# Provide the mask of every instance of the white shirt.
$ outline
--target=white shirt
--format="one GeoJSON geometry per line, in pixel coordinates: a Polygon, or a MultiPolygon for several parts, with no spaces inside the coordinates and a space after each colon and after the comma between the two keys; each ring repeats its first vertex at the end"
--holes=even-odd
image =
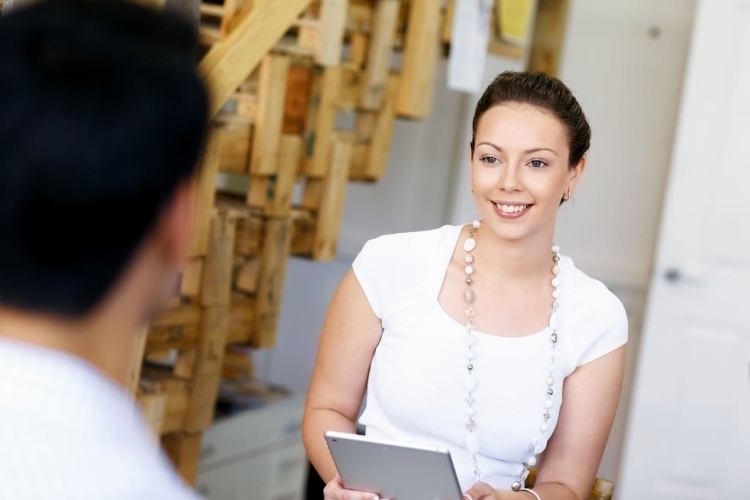
{"type": "Polygon", "coordinates": [[[183,483],[160,450],[157,440],[152,436],[138,407],[125,391],[84,360],[60,352],[0,338],[0,500],[198,500],[198,496],[183,483]]]}
{"type": "MultiPolygon", "coordinates": [[[[464,446],[466,433],[466,395],[463,384],[466,373],[465,346],[465,328],[444,311],[437,298],[461,231],[461,226],[445,226],[436,230],[383,236],[367,243],[353,264],[353,270],[374,312],[382,320],[383,332],[372,361],[367,388],[366,407],[360,419],[368,436],[408,443],[443,447],[450,451],[461,487],[465,492],[475,481],[471,456],[464,446]]],[[[510,489],[529,456],[532,439],[539,435],[546,396],[546,380],[550,365],[549,330],[545,330],[523,337],[505,337],[476,332],[474,372],[479,381],[474,404],[477,435],[480,443],[478,461],[483,480],[496,488],[510,489]]],[[[564,379],[578,367],[612,351],[627,342],[627,320],[622,304],[602,283],[590,278],[576,268],[570,258],[562,257],[560,262],[559,321],[553,404],[548,430],[543,437],[543,447],[557,425],[564,379]]]]}

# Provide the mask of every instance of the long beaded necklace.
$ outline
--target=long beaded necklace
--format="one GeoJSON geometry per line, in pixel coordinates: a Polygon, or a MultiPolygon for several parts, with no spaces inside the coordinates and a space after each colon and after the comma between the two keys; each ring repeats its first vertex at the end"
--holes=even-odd
{"type": "MultiPolygon", "coordinates": [[[[474,307],[475,295],[472,285],[474,284],[474,256],[472,252],[476,247],[476,234],[481,224],[481,219],[473,221],[468,237],[463,244],[465,268],[465,287],[464,295],[466,322],[465,348],[466,374],[464,381],[464,388],[466,392],[466,424],[467,432],[464,443],[472,458],[475,478],[479,482],[482,477],[477,458],[479,443],[476,433],[477,424],[475,420],[475,393],[479,383],[474,372],[476,355],[475,346],[475,321],[476,311],[474,307]]],[[[552,310],[548,324],[550,356],[549,370],[545,380],[545,393],[541,423],[538,435],[532,439],[529,448],[530,454],[523,466],[519,479],[513,482],[510,489],[518,492],[523,486],[528,473],[528,468],[537,465],[537,457],[546,447],[544,436],[549,427],[550,411],[553,405],[554,385],[554,365],[557,354],[556,346],[558,338],[556,329],[559,292],[559,247],[552,246],[552,310]]]]}

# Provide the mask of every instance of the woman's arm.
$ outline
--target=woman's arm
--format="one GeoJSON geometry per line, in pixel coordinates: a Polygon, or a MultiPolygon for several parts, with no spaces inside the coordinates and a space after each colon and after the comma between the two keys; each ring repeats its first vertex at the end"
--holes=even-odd
{"type": "Polygon", "coordinates": [[[329,430],[355,433],[356,421],[365,391],[371,362],[382,333],[382,323],[373,311],[354,273],[350,270],[344,278],[332,301],[325,321],[311,384],[307,399],[302,430],[304,443],[311,462],[326,483],[336,477],[337,472],[324,439],[324,431],[329,430]]]}
{"type": "MultiPolygon", "coordinates": [[[[557,426],[545,452],[534,489],[543,500],[583,500],[588,499],[616,412],[621,392],[624,373],[626,352],[624,345],[608,354],[577,368],[564,382],[563,402],[557,426]]],[[[493,496],[486,485],[482,483],[476,485],[468,492],[474,500],[494,498],[498,500],[535,500],[532,494],[524,492],[495,491],[493,496]]]]}

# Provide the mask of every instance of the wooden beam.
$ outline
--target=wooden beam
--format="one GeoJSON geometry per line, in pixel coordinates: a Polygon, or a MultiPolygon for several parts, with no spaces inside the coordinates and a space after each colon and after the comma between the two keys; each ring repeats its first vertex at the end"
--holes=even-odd
{"type": "Polygon", "coordinates": [[[213,117],[221,108],[226,100],[234,91],[252,72],[269,51],[279,40],[294,21],[313,0],[255,0],[253,8],[234,29],[226,39],[213,46],[199,64],[199,70],[208,85],[210,96],[210,116],[213,117]]]}
{"type": "Polygon", "coordinates": [[[537,11],[528,66],[529,71],[540,71],[553,76],[558,76],[559,72],[567,24],[569,9],[569,0],[538,0],[537,11]]]}
{"type": "Polygon", "coordinates": [[[361,103],[362,108],[369,110],[375,110],[380,107],[385,95],[388,75],[390,71],[391,61],[401,1],[397,0],[379,0],[376,4],[373,31],[369,43],[369,49],[367,58],[361,103]]]}
{"type": "Polygon", "coordinates": [[[319,64],[325,66],[332,66],[340,64],[342,49],[344,31],[346,22],[346,14],[348,6],[348,0],[322,0],[321,4],[319,32],[315,54],[315,61],[319,64]]]}
{"type": "Polygon", "coordinates": [[[195,485],[198,474],[198,466],[200,461],[202,436],[200,433],[194,434],[177,433],[164,436],[162,439],[162,444],[167,454],[175,467],[184,480],[190,485],[195,485]]]}
{"type": "Polygon", "coordinates": [[[256,175],[270,175],[276,173],[278,166],[280,139],[282,133],[287,83],[287,75],[289,71],[290,57],[283,55],[268,54],[264,60],[260,70],[260,77],[257,113],[254,125],[253,143],[250,164],[250,173],[256,175]]]}
{"type": "Polygon", "coordinates": [[[382,109],[378,112],[373,131],[368,148],[368,153],[367,162],[365,170],[365,177],[370,180],[376,180],[382,178],[387,171],[396,116],[396,101],[400,87],[399,76],[391,75],[388,81],[388,96],[382,109]]]}
{"type": "Polygon", "coordinates": [[[334,259],[337,251],[338,241],[348,179],[352,156],[353,144],[353,137],[349,135],[340,135],[334,141],[331,170],[325,181],[321,203],[317,215],[317,221],[312,252],[313,260],[328,261],[334,259]]]}
{"type": "Polygon", "coordinates": [[[219,168],[220,156],[223,140],[222,135],[214,131],[210,131],[201,166],[197,169],[196,176],[197,189],[193,221],[193,227],[191,231],[191,239],[188,253],[188,257],[198,257],[206,254],[210,238],[211,220],[216,190],[216,180],[219,168]]]}
{"type": "Polygon", "coordinates": [[[288,134],[281,137],[278,172],[275,176],[255,176],[251,178],[250,187],[247,197],[248,205],[262,209],[265,215],[272,217],[287,216],[290,210],[293,191],[299,166],[302,160],[302,154],[303,140],[301,136],[288,134]]]}
{"type": "Polygon", "coordinates": [[[217,215],[212,220],[212,235],[210,248],[204,264],[201,295],[201,304],[205,306],[212,306],[229,304],[231,292],[232,264],[235,237],[236,219],[228,214],[228,210],[219,208],[217,215]]]}
{"type": "Polygon", "coordinates": [[[147,335],[148,331],[148,327],[142,327],[137,332],[133,340],[128,371],[125,382],[125,386],[130,394],[135,395],[137,391],[142,367],[147,335]]]}
{"type": "Polygon", "coordinates": [[[311,177],[322,177],[326,175],[330,167],[330,156],[337,109],[337,102],[341,81],[341,66],[320,68],[314,78],[311,112],[308,115],[305,138],[306,144],[306,151],[305,174],[311,177]]]}
{"type": "Polygon", "coordinates": [[[290,217],[276,219],[269,219],[266,224],[266,230],[263,249],[261,274],[259,278],[256,313],[255,317],[256,323],[251,344],[256,348],[269,348],[275,346],[278,323],[291,238],[291,226],[290,217]]]}
{"type": "Polygon", "coordinates": [[[441,18],[441,0],[412,0],[410,6],[403,62],[401,72],[401,82],[396,105],[396,112],[401,116],[414,119],[424,119],[429,113],[432,104],[440,49],[440,41],[439,37],[441,18]]]}

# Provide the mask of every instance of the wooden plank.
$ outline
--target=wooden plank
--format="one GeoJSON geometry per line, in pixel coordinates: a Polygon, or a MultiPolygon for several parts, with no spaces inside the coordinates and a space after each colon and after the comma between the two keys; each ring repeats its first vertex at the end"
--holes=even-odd
{"type": "Polygon", "coordinates": [[[125,382],[125,388],[130,394],[135,395],[137,391],[142,368],[147,336],[148,328],[145,326],[139,329],[133,340],[128,369],[125,382]]]}
{"type": "Polygon", "coordinates": [[[262,250],[263,230],[263,220],[258,217],[251,216],[238,219],[236,225],[236,239],[234,252],[237,255],[249,257],[259,256],[262,250]]]}
{"type": "Polygon", "coordinates": [[[360,68],[364,67],[367,58],[369,43],[369,38],[364,32],[356,31],[351,34],[349,46],[348,61],[360,68]]]}
{"type": "Polygon", "coordinates": [[[290,66],[287,78],[287,85],[284,109],[284,116],[282,129],[284,134],[293,134],[300,135],[304,133],[308,110],[309,108],[313,74],[310,66],[306,64],[297,63],[290,66]]]}
{"type": "Polygon", "coordinates": [[[396,115],[395,110],[396,101],[400,86],[399,81],[399,77],[395,75],[391,75],[388,84],[388,96],[383,107],[378,114],[373,132],[368,149],[368,157],[365,171],[365,175],[368,179],[375,180],[382,178],[387,170],[391,147],[396,115]]]}
{"type": "Polygon", "coordinates": [[[237,87],[246,79],[304,9],[310,5],[311,0],[255,0],[252,10],[242,19],[225,40],[213,46],[199,64],[199,69],[209,89],[210,95],[210,116],[214,116],[237,87]]]}
{"type": "Polygon", "coordinates": [[[451,43],[452,37],[452,31],[455,12],[456,4],[457,0],[446,0],[445,12],[443,16],[442,22],[441,33],[441,42],[445,44],[451,43]]]}
{"type": "Polygon", "coordinates": [[[342,66],[341,79],[341,84],[338,101],[338,108],[349,111],[354,111],[357,107],[361,94],[363,74],[360,68],[354,65],[342,66]]]}
{"type": "Polygon", "coordinates": [[[199,324],[201,311],[197,305],[188,304],[184,304],[177,307],[168,309],[162,312],[153,322],[152,327],[161,327],[177,325],[195,325],[199,324]]]}
{"type": "Polygon", "coordinates": [[[253,144],[250,163],[250,172],[255,175],[270,175],[277,172],[280,141],[283,123],[287,81],[290,59],[285,55],[270,54],[265,58],[261,68],[257,113],[254,125],[253,144]]]}
{"type": "Polygon", "coordinates": [[[236,218],[230,215],[228,209],[220,208],[217,214],[213,219],[211,243],[209,251],[206,257],[202,281],[201,302],[204,306],[211,306],[229,304],[231,292],[231,287],[233,256],[233,252],[235,241],[236,218]]]}
{"type": "Polygon", "coordinates": [[[146,352],[157,352],[175,349],[181,350],[194,346],[198,338],[198,325],[170,325],[168,326],[156,327],[149,329],[148,339],[146,347],[146,352]]]}
{"type": "Polygon", "coordinates": [[[180,475],[188,485],[195,485],[197,478],[201,452],[202,433],[191,434],[179,433],[167,435],[162,438],[162,444],[167,454],[180,475]]]}
{"type": "Polygon", "coordinates": [[[528,66],[529,71],[540,71],[553,76],[558,76],[564,43],[570,4],[569,0],[538,0],[537,11],[528,66]]]}
{"type": "Polygon", "coordinates": [[[305,174],[311,177],[322,177],[326,175],[329,169],[330,156],[332,144],[331,139],[334,132],[338,97],[341,80],[341,68],[337,66],[318,69],[313,87],[312,108],[309,114],[305,137],[306,143],[306,151],[305,174]]]}
{"type": "Polygon", "coordinates": [[[353,136],[346,136],[340,135],[335,140],[333,151],[331,171],[326,179],[321,202],[317,216],[317,225],[315,233],[312,255],[314,260],[327,261],[334,259],[337,251],[338,240],[352,155],[353,145],[353,136]]]}
{"type": "Polygon", "coordinates": [[[188,257],[198,257],[206,254],[210,238],[211,220],[215,198],[215,189],[220,159],[220,152],[223,140],[222,135],[216,133],[212,130],[209,135],[202,163],[196,174],[197,176],[196,183],[197,187],[191,239],[188,252],[188,257]]]}
{"type": "Polygon", "coordinates": [[[376,6],[373,31],[370,41],[361,102],[362,109],[375,110],[380,107],[385,96],[387,79],[390,69],[396,29],[401,2],[400,0],[379,0],[376,6]]]}
{"type": "Polygon", "coordinates": [[[361,142],[354,142],[349,177],[349,179],[355,181],[369,181],[366,177],[366,170],[368,154],[368,144],[361,142]]]}
{"type": "Polygon", "coordinates": [[[225,172],[230,172],[243,173],[247,172],[250,149],[251,133],[251,124],[250,120],[234,117],[231,119],[221,120],[222,115],[219,115],[216,120],[217,126],[213,132],[222,136],[221,147],[219,151],[219,170],[225,172]]]}
{"type": "Polygon", "coordinates": [[[292,219],[293,229],[291,247],[291,253],[298,256],[311,257],[316,226],[316,219],[310,211],[302,209],[295,209],[292,213],[292,219]]]}
{"type": "Polygon", "coordinates": [[[252,346],[258,348],[269,348],[275,346],[277,328],[280,310],[287,263],[291,240],[291,226],[290,217],[277,219],[270,219],[267,223],[262,259],[263,264],[261,271],[257,300],[256,329],[253,333],[252,346]]]}
{"type": "Polygon", "coordinates": [[[203,258],[191,258],[193,259],[188,259],[183,270],[182,274],[180,292],[182,296],[194,299],[198,298],[200,294],[202,276],[203,272],[203,258]]]}
{"type": "Polygon", "coordinates": [[[257,207],[263,210],[265,215],[273,217],[284,216],[289,213],[291,206],[291,200],[299,166],[302,160],[302,150],[303,142],[302,137],[295,135],[283,135],[281,141],[278,172],[275,176],[252,177],[247,197],[247,204],[252,207],[257,207]]]}
{"type": "Polygon", "coordinates": [[[414,119],[423,119],[429,114],[433,96],[440,50],[439,35],[441,19],[441,0],[411,0],[404,54],[401,72],[401,82],[396,105],[396,112],[401,116],[414,119]]]}
{"type": "Polygon", "coordinates": [[[320,206],[325,188],[327,178],[311,178],[307,177],[305,184],[305,187],[301,204],[302,207],[316,214],[320,206]]]}
{"type": "Polygon", "coordinates": [[[232,302],[230,310],[230,323],[227,344],[237,344],[239,343],[246,344],[250,343],[257,325],[256,316],[256,298],[244,296],[240,298],[235,297],[232,302]]]}
{"type": "Polygon", "coordinates": [[[259,274],[260,276],[261,261],[257,258],[246,260],[243,264],[242,264],[235,280],[235,289],[248,293],[253,294],[257,293],[259,274]]]}
{"type": "Polygon", "coordinates": [[[184,429],[189,432],[197,432],[207,428],[212,422],[215,404],[219,387],[221,367],[223,362],[223,357],[229,325],[229,304],[223,304],[204,309],[200,329],[195,364],[192,376],[192,385],[185,416],[184,429]]]}
{"type": "Polygon", "coordinates": [[[164,427],[168,395],[165,393],[157,393],[153,394],[147,394],[141,395],[138,399],[143,414],[148,426],[154,435],[158,436],[161,434],[164,427]]]}
{"type": "Polygon", "coordinates": [[[344,32],[346,21],[346,14],[348,6],[348,0],[322,0],[320,11],[320,23],[317,47],[315,53],[315,60],[318,64],[326,66],[340,65],[344,32]]]}

